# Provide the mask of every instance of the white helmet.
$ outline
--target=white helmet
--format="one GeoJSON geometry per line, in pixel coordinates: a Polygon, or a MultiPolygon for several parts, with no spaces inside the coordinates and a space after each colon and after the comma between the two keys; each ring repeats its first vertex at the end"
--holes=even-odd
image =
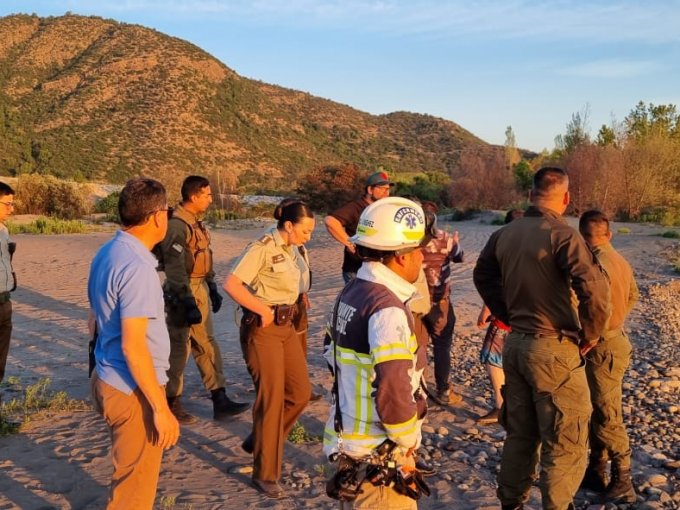
{"type": "Polygon", "coordinates": [[[400,197],[386,197],[370,204],[361,214],[356,233],[350,240],[357,245],[381,251],[396,251],[420,246],[425,234],[425,217],[421,206],[410,200],[400,197]]]}

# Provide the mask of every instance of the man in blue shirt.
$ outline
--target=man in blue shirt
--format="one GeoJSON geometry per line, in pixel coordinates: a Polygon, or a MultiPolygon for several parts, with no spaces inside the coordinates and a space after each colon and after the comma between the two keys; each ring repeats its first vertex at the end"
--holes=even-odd
{"type": "Polygon", "coordinates": [[[168,407],[164,389],[170,346],[165,320],[161,285],[156,270],[156,259],[150,252],[151,248],[164,238],[167,229],[168,209],[165,190],[160,183],[151,179],[139,178],[128,181],[121,193],[118,206],[123,229],[99,250],[92,262],[88,284],[88,296],[91,308],[89,322],[91,332],[98,331],[98,338],[95,350],[96,368],[92,377],[92,394],[95,407],[104,417],[111,430],[114,469],[107,509],[152,509],[154,501],[163,450],[172,447],[179,438],[179,424],[168,407]]]}

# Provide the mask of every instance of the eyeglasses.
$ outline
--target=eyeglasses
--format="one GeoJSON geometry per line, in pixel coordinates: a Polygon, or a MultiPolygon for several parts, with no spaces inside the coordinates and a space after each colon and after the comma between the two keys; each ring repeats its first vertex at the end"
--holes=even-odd
{"type": "Polygon", "coordinates": [[[0,204],[2,204],[8,207],[14,208],[15,206],[15,202],[1,202],[0,200],[0,204]]]}
{"type": "Polygon", "coordinates": [[[172,218],[173,217],[174,209],[173,207],[166,207],[168,208],[158,209],[150,213],[149,214],[149,215],[153,215],[159,212],[166,212],[168,220],[172,218]]]}

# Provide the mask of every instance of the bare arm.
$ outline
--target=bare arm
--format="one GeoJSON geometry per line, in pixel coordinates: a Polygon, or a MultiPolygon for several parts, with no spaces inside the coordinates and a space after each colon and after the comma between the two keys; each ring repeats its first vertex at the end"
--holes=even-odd
{"type": "Polygon", "coordinates": [[[241,280],[233,274],[229,274],[226,279],[223,288],[234,301],[243,307],[261,316],[262,320],[262,326],[265,327],[273,322],[274,318],[272,309],[261,300],[248,291],[241,280]]]}
{"type": "Polygon", "coordinates": [[[330,215],[327,215],[324,220],[324,225],[331,236],[337,241],[348,249],[351,253],[355,253],[356,249],[355,245],[349,241],[349,237],[342,224],[338,219],[330,215]]]}
{"type": "Polygon", "coordinates": [[[477,320],[477,327],[479,328],[483,328],[487,326],[491,313],[489,309],[486,305],[483,305],[477,320]]]}
{"type": "Polygon", "coordinates": [[[128,318],[122,319],[122,351],[131,374],[133,378],[149,403],[153,411],[154,426],[158,435],[157,444],[164,449],[168,449],[177,443],[179,436],[179,424],[168,406],[165,393],[157,380],[151,357],[146,342],[146,333],[148,320],[145,316],[141,318],[128,318]]]}

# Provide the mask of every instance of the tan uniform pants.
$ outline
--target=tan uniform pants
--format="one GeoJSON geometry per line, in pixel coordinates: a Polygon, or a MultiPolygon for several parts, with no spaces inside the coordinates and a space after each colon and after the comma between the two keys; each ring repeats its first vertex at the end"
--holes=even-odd
{"type": "Polygon", "coordinates": [[[573,498],[584,475],[587,461],[588,424],[591,412],[590,398],[584,362],[575,343],[571,339],[528,335],[512,331],[507,337],[503,353],[503,362],[506,379],[503,389],[504,403],[501,412],[501,422],[507,432],[498,479],[498,496],[503,505],[517,504],[526,500],[534,478],[540,450],[540,482],[543,510],[564,510],[573,508],[573,498]]]}
{"type": "Polygon", "coordinates": [[[273,324],[266,327],[259,326],[257,316],[246,314],[242,320],[240,331],[240,342],[245,361],[256,390],[256,398],[252,408],[253,418],[254,469],[253,478],[270,481],[278,481],[281,476],[284,443],[289,433],[309,401],[311,390],[303,348],[292,323],[280,326],[273,324]]]}
{"type": "Polygon", "coordinates": [[[622,383],[624,374],[630,363],[632,348],[629,340],[624,332],[620,331],[602,341],[586,355],[587,360],[586,369],[593,408],[593,412],[590,429],[591,460],[595,462],[609,458],[619,469],[630,469],[631,451],[628,437],[623,420],[622,405],[622,383]]]}
{"type": "Polygon", "coordinates": [[[191,289],[203,319],[201,323],[186,327],[179,328],[168,325],[171,346],[171,350],[169,359],[170,367],[167,372],[169,380],[166,386],[166,396],[171,397],[181,396],[183,389],[183,375],[190,351],[194,359],[206,390],[213,390],[226,387],[220,348],[214,337],[208,287],[203,278],[191,278],[190,283],[191,289]]]}
{"type": "MultiPolygon", "coordinates": [[[[417,510],[417,502],[413,499],[397,493],[391,488],[383,486],[375,486],[368,482],[364,482],[361,486],[362,491],[354,502],[340,502],[339,507],[342,510],[417,510]]],[[[398,465],[407,465],[414,466],[415,464],[413,457],[397,459],[398,465]]]]}
{"type": "Polygon", "coordinates": [[[155,444],[156,434],[153,422],[153,412],[146,399],[138,388],[131,394],[127,395],[99,379],[96,370],[92,374],[91,387],[93,403],[96,411],[103,415],[110,429],[111,435],[111,454],[114,469],[110,489],[107,510],[152,509],[155,497],[163,450],[155,444]]]}

